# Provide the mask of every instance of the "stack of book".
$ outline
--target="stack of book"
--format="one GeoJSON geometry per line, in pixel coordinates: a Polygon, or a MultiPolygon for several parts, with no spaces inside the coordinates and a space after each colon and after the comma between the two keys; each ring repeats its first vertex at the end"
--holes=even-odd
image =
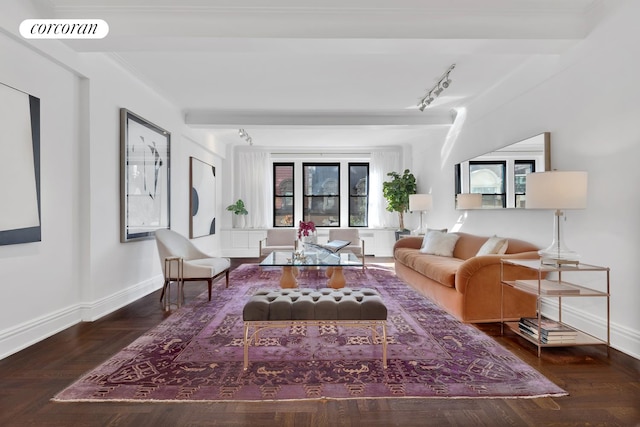
{"type": "Polygon", "coordinates": [[[547,344],[554,344],[571,343],[576,341],[577,334],[576,330],[561,323],[552,320],[541,318],[538,326],[538,318],[534,317],[530,318],[521,318],[519,322],[519,328],[522,333],[536,340],[540,337],[540,342],[547,344]]]}

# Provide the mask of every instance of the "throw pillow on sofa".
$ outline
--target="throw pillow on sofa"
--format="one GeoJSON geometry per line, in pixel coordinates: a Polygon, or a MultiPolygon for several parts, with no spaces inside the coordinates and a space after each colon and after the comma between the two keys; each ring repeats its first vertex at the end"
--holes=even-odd
{"type": "Polygon", "coordinates": [[[508,240],[494,235],[487,240],[478,251],[476,255],[477,256],[493,254],[505,254],[508,247],[508,240]]]}
{"type": "Polygon", "coordinates": [[[420,252],[422,253],[448,257],[452,257],[456,243],[460,236],[456,234],[433,230],[428,232],[425,236],[420,252]]]}

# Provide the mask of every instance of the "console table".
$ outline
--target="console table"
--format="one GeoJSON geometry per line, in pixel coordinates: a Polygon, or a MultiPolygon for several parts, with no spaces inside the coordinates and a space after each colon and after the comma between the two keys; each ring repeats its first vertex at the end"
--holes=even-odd
{"type": "MultiPolygon", "coordinates": [[[[536,296],[537,300],[537,319],[531,319],[533,334],[527,333],[518,322],[505,322],[502,315],[502,334],[505,326],[520,336],[536,345],[539,358],[543,347],[605,344],[610,350],[610,268],[602,267],[583,263],[575,264],[552,265],[542,264],[540,260],[510,259],[501,259],[501,270],[502,298],[504,294],[504,287],[508,286],[536,296]],[[594,336],[565,323],[563,319],[563,299],[570,298],[583,298],[585,297],[606,299],[606,339],[594,336]],[[558,306],[556,323],[559,328],[565,328],[575,332],[575,338],[566,341],[546,342],[543,337],[543,328],[542,303],[545,299],[556,301],[558,306]],[[538,278],[534,280],[504,280],[504,268],[505,264],[517,265],[537,271],[538,278]],[[578,276],[574,279],[580,279],[581,275],[576,273],[585,273],[594,274],[599,272],[604,273],[605,285],[599,290],[572,282],[567,281],[567,276],[578,276]]],[[[501,307],[503,307],[503,299],[501,299],[501,307]]]]}

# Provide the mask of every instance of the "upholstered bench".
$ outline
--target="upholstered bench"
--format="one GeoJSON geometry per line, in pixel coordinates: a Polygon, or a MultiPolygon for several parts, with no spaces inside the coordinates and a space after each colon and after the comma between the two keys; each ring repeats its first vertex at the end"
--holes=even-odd
{"type": "Polygon", "coordinates": [[[259,291],[246,303],[243,309],[244,331],[244,369],[248,369],[248,347],[252,340],[258,345],[258,333],[266,329],[280,327],[289,327],[293,325],[318,326],[328,324],[339,326],[367,328],[371,330],[374,342],[378,341],[378,328],[381,328],[382,357],[383,367],[387,368],[387,340],[386,329],[387,309],[379,294],[374,290],[365,288],[359,289],[343,288],[338,290],[327,288],[318,290],[302,288],[303,289],[281,289],[269,291],[259,291]]]}

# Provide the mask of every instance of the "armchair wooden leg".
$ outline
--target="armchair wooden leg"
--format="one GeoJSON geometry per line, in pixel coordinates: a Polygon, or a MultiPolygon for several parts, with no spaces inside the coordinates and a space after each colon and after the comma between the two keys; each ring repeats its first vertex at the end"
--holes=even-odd
{"type": "Polygon", "coordinates": [[[211,278],[207,280],[208,282],[208,295],[209,301],[211,301],[212,287],[212,285],[213,279],[211,278]]]}
{"type": "Polygon", "coordinates": [[[226,288],[230,287],[229,286],[229,270],[226,270],[225,277],[226,275],[226,288]]]}
{"type": "Polygon", "coordinates": [[[165,280],[161,294],[160,299],[160,301],[162,301],[165,294],[165,292],[167,288],[169,281],[165,279],[165,280]]]}

